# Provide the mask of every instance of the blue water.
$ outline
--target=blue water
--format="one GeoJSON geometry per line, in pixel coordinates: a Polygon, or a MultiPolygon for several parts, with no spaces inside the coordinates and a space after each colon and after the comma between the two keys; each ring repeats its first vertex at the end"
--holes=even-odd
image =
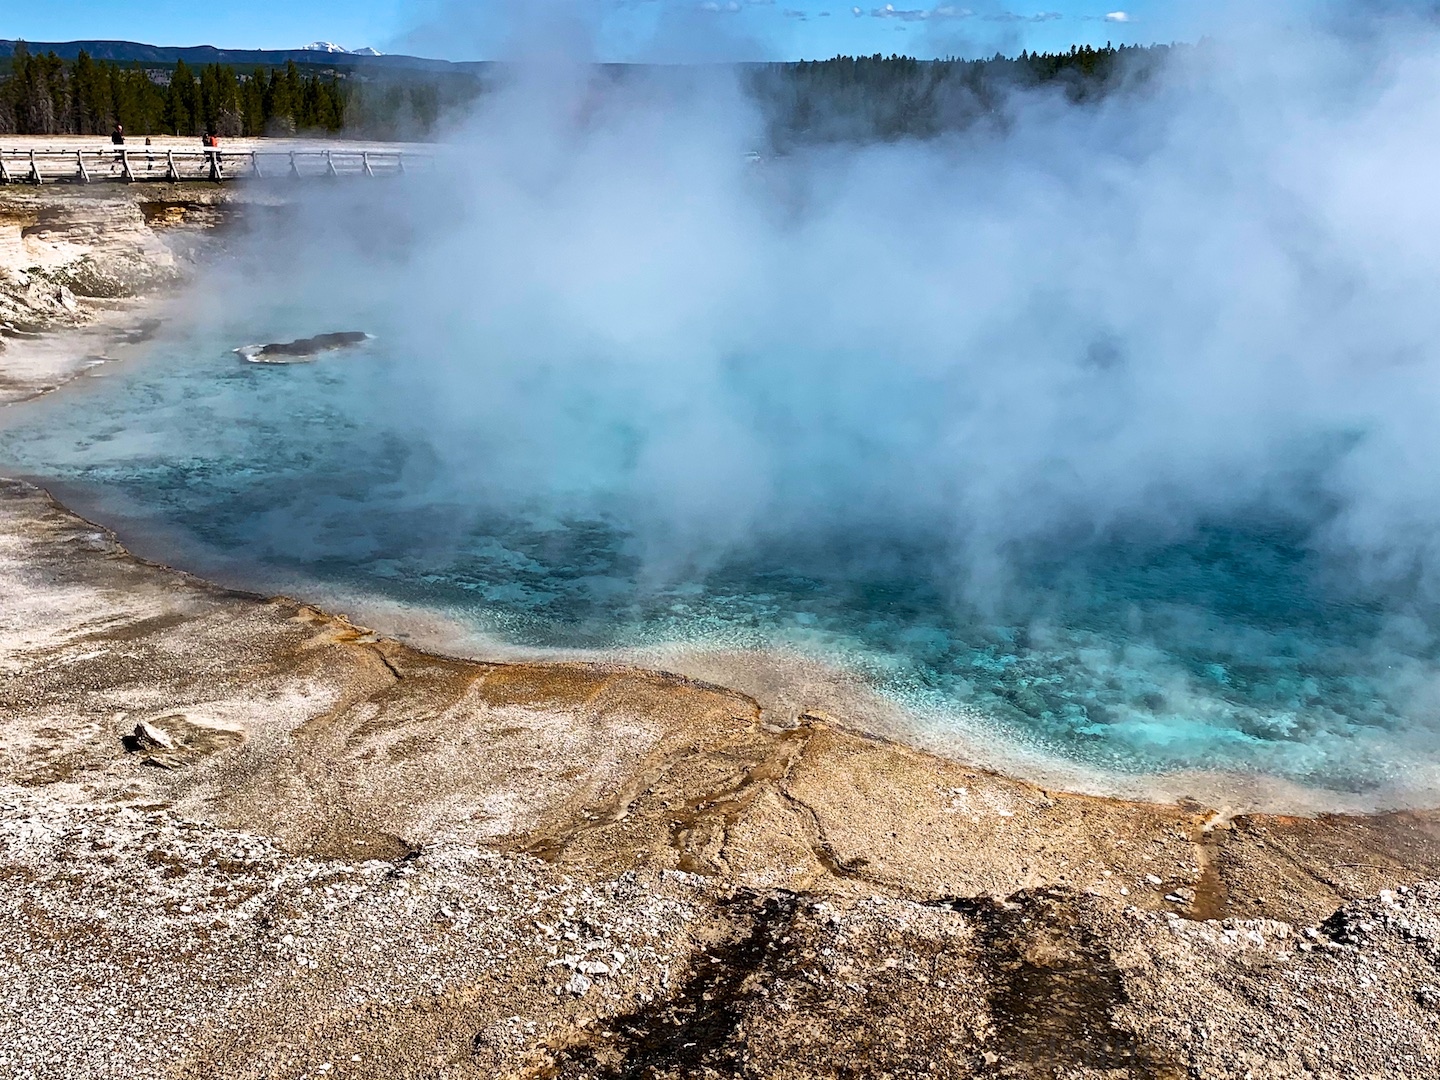
{"type": "Polygon", "coordinates": [[[87,503],[138,518],[196,550],[465,619],[476,631],[525,646],[629,648],[675,642],[726,648],[787,648],[860,672],[878,691],[942,724],[964,725],[977,716],[1020,745],[1107,769],[1140,774],[1176,769],[1237,769],[1358,793],[1392,784],[1403,769],[1440,758],[1430,687],[1440,663],[1428,620],[1383,598],[1357,596],[1337,587],[1306,547],[1303,524],[1279,516],[1205,522],[1180,534],[1054,540],[1021,553],[999,597],[966,598],[945,545],[916,527],[847,532],[829,524],[764,533],[701,564],[655,565],[648,528],[622,500],[610,505],[559,483],[517,497],[513,490],[458,483],[406,416],[394,358],[380,344],[306,365],[267,367],[242,363],[221,345],[189,343],[164,347],[146,361],[114,367],[0,417],[0,466],[83,492],[87,503]]]}

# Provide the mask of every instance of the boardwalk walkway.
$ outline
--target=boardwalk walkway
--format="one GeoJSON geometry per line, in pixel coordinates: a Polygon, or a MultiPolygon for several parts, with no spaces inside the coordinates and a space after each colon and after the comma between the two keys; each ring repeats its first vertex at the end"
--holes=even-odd
{"type": "Polygon", "coordinates": [[[333,147],[214,149],[165,147],[45,145],[6,146],[0,136],[0,183],[70,183],[170,181],[220,182],[237,179],[368,177],[398,176],[414,170],[432,170],[435,165],[434,153],[412,149],[333,147]]]}

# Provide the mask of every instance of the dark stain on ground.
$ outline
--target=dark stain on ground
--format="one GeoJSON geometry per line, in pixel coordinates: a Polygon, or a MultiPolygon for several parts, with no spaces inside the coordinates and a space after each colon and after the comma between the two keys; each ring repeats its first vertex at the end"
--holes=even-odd
{"type": "Polygon", "coordinates": [[[108,627],[77,636],[74,641],[102,641],[108,643],[136,641],[186,624],[193,616],[184,612],[173,612],[138,620],[118,627],[108,627]]]}
{"type": "Polygon", "coordinates": [[[740,931],[731,939],[699,955],[693,972],[674,995],[607,1020],[583,1043],[560,1050],[549,1067],[535,1074],[538,1079],[593,1077],[599,1080],[628,1080],[663,1075],[745,1076],[746,1043],[739,1030],[751,995],[746,984],[756,973],[773,973],[786,948],[801,900],[795,893],[779,892],[762,896],[743,890],[727,903],[740,931]]]}
{"type": "Polygon", "coordinates": [[[1195,846],[1196,863],[1200,872],[1193,888],[1194,898],[1182,913],[1187,918],[1194,920],[1218,920],[1226,918],[1230,912],[1229,890],[1220,869],[1220,847],[1219,836],[1215,830],[1201,825],[1194,830],[1192,841],[1195,846]]]}
{"type": "Polygon", "coordinates": [[[1048,891],[1018,894],[1007,901],[985,898],[948,900],[944,903],[975,921],[981,950],[980,963],[988,979],[987,999],[995,1032],[984,1048],[994,1056],[992,1075],[999,1077],[1052,1077],[1073,1069],[1095,1070],[1136,1080],[1177,1080],[1186,1074],[1178,1066],[1157,1060],[1116,1018],[1116,1010],[1128,1002],[1121,973],[1104,941],[1081,920],[1073,899],[1048,891]]]}

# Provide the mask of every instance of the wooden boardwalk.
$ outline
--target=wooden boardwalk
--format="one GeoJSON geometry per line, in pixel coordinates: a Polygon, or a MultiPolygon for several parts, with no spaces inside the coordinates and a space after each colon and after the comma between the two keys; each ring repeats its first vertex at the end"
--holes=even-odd
{"type": "Polygon", "coordinates": [[[88,148],[34,147],[6,147],[0,143],[0,183],[37,184],[61,182],[85,184],[99,182],[222,182],[240,179],[277,179],[399,176],[415,170],[432,171],[435,166],[435,155],[421,151],[382,148],[224,149],[128,146],[88,148]]]}

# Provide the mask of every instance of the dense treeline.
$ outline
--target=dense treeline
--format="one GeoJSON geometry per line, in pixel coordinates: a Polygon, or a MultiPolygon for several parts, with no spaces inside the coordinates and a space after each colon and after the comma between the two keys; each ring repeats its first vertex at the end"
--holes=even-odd
{"type": "Polygon", "coordinates": [[[0,132],[43,135],[54,134],[107,135],[117,123],[133,136],[163,134],[196,136],[208,130],[221,137],[331,133],[349,129],[378,136],[423,133],[433,127],[442,106],[438,87],[430,83],[397,83],[375,87],[347,84],[332,74],[302,73],[293,61],[282,68],[238,72],[229,65],[210,64],[195,71],[181,59],[172,69],[153,70],[92,59],[84,51],[70,64],[51,54],[36,57],[19,44],[9,62],[10,73],[0,81],[0,132]]]}
{"type": "MultiPolygon", "coordinates": [[[[94,60],[82,51],[73,63],[31,53],[18,44],[6,75],[0,65],[0,133],[106,135],[118,122],[132,135],[158,134],[197,135],[208,129],[222,137],[342,132],[377,138],[422,137],[432,133],[443,113],[468,105],[485,90],[486,82],[476,75],[412,72],[373,81],[332,70],[302,72],[292,60],[284,67],[243,70],[215,63],[196,70],[179,61],[171,68],[148,68],[94,60]]],[[[1051,84],[1079,103],[1145,80],[1170,51],[1166,46],[1112,48],[1074,47],[1068,51],[976,60],[921,61],[901,56],[838,57],[822,61],[745,66],[749,89],[766,113],[772,149],[801,143],[859,139],[927,138],[1002,114],[1004,100],[1015,88],[1051,84]]],[[[625,65],[610,65],[608,77],[625,79],[625,65]]]]}
{"type": "Polygon", "coordinates": [[[991,59],[922,61],[900,56],[837,57],[822,61],[764,65],[751,72],[751,89],[766,111],[771,144],[782,148],[787,144],[861,139],[926,138],[966,127],[984,117],[997,115],[1007,96],[1017,89],[1053,84],[1075,103],[1094,99],[1124,85],[1144,82],[1169,53],[1170,46],[1114,47],[1077,46],[1060,53],[1023,53],[1011,59],[998,54],[991,59]]]}

